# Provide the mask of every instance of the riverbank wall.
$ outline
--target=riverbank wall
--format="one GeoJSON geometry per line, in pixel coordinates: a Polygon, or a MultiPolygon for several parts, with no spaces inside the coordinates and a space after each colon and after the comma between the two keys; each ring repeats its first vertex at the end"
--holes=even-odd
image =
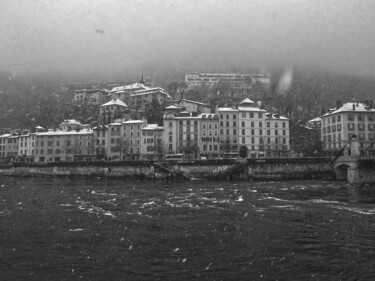
{"type": "Polygon", "coordinates": [[[196,179],[224,179],[229,180],[233,179],[240,180],[282,180],[335,179],[335,173],[327,158],[267,158],[265,159],[254,159],[240,160],[230,159],[208,160],[200,160],[185,162],[163,162],[141,161],[111,162],[70,162],[48,163],[13,163],[0,165],[0,176],[19,176],[42,177],[60,177],[119,178],[150,179],[168,179],[173,178],[196,179]]]}

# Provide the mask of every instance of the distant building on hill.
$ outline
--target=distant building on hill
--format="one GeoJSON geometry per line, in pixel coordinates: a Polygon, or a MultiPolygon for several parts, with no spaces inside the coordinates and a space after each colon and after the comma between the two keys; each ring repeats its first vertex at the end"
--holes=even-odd
{"type": "Polygon", "coordinates": [[[74,95],[73,102],[77,103],[78,104],[88,104],[97,105],[101,104],[105,102],[109,99],[109,91],[105,89],[88,89],[90,90],[84,89],[79,89],[81,90],[76,90],[74,91],[74,95]]]}
{"type": "Polygon", "coordinates": [[[270,76],[267,74],[249,74],[227,73],[205,73],[192,72],[185,74],[185,82],[191,87],[195,87],[204,84],[209,85],[207,86],[212,87],[220,83],[227,83],[236,89],[251,89],[254,84],[259,83],[266,85],[270,85],[270,76]]]}

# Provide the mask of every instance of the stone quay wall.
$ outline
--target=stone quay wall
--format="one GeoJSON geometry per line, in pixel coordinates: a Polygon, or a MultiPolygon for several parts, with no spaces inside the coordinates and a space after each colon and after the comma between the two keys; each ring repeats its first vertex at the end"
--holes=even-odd
{"type": "Polygon", "coordinates": [[[233,159],[207,160],[201,160],[185,162],[163,162],[141,161],[111,162],[71,162],[49,163],[38,163],[30,164],[22,163],[0,164],[0,176],[54,176],[103,178],[101,177],[112,178],[157,179],[166,179],[180,177],[187,179],[192,178],[217,179],[262,180],[327,179],[335,179],[334,169],[329,163],[329,159],[323,158],[283,158],[267,159],[250,159],[238,161],[233,159]]]}

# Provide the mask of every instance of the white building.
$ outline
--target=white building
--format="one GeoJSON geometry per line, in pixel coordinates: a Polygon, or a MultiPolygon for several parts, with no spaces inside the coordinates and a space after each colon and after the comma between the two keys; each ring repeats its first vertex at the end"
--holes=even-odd
{"type": "Polygon", "coordinates": [[[361,154],[364,155],[375,155],[375,148],[374,144],[375,140],[375,109],[364,103],[356,103],[350,102],[333,109],[321,116],[321,138],[323,146],[323,150],[329,153],[335,154],[345,148],[347,153],[350,154],[350,141],[352,137],[357,137],[359,142],[361,154]]]}

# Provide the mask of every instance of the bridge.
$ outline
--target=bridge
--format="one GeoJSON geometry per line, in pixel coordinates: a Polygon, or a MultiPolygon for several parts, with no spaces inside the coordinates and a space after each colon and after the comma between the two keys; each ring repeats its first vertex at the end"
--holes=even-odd
{"type": "Polygon", "coordinates": [[[359,142],[357,138],[353,137],[341,150],[337,155],[331,162],[334,168],[337,180],[346,180],[350,183],[358,183],[364,181],[375,181],[375,155],[361,155],[359,147],[359,142]]]}

